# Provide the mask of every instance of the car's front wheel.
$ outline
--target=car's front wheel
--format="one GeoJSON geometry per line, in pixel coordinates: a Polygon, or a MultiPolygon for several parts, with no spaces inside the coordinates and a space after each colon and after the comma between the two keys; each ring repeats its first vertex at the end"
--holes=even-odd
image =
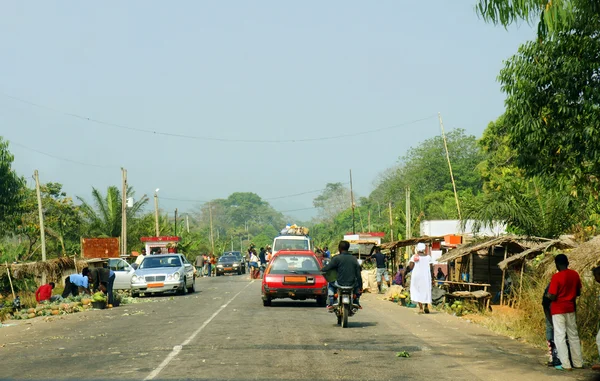
{"type": "Polygon", "coordinates": [[[192,283],[191,287],[190,287],[187,289],[188,293],[194,293],[196,292],[195,279],[194,279],[192,283]]]}
{"type": "Polygon", "coordinates": [[[177,291],[178,294],[181,295],[185,295],[187,292],[187,285],[186,278],[184,278],[183,281],[182,285],[177,291]]]}

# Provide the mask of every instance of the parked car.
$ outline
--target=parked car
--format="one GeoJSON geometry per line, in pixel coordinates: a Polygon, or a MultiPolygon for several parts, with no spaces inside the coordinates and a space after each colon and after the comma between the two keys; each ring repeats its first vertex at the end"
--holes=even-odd
{"type": "Polygon", "coordinates": [[[134,268],[126,261],[120,258],[109,258],[108,261],[108,269],[115,271],[115,280],[113,288],[115,290],[127,290],[131,289],[131,280],[135,272],[134,268]]]}
{"type": "Polygon", "coordinates": [[[247,265],[246,258],[241,252],[237,251],[229,251],[231,252],[226,252],[221,256],[226,256],[233,255],[237,257],[241,264],[241,269],[242,273],[246,273],[247,265]]]}
{"type": "Polygon", "coordinates": [[[131,280],[132,295],[137,297],[140,293],[149,294],[172,292],[183,294],[196,291],[195,284],[194,268],[182,254],[162,254],[158,255],[149,255],[145,257],[134,274],[131,280]]]}
{"type": "Polygon", "coordinates": [[[220,276],[226,273],[235,273],[241,276],[242,272],[242,266],[241,262],[238,257],[231,255],[226,255],[220,257],[217,262],[216,269],[216,276],[220,276]]]}
{"type": "Polygon", "coordinates": [[[327,282],[325,278],[321,273],[321,264],[313,251],[291,251],[281,251],[274,255],[271,261],[265,271],[262,283],[262,298],[264,306],[270,306],[273,299],[290,298],[294,300],[316,299],[318,306],[325,306],[327,302],[327,282]]]}

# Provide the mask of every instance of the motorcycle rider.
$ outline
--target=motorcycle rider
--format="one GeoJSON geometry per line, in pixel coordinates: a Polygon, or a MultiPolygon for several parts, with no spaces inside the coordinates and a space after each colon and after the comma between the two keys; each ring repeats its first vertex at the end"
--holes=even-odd
{"type": "Polygon", "coordinates": [[[361,269],[357,259],[353,255],[349,253],[350,243],[347,241],[343,240],[338,244],[339,255],[334,256],[328,264],[321,269],[322,273],[331,273],[333,270],[337,272],[337,280],[331,280],[328,287],[328,310],[333,312],[334,294],[337,286],[354,286],[355,303],[360,307],[359,299],[362,288],[362,284],[361,269]]]}

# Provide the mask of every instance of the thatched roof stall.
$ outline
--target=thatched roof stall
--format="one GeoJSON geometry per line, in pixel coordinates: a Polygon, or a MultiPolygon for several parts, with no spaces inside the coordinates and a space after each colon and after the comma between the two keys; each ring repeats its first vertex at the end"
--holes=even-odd
{"type": "MultiPolygon", "coordinates": [[[[578,272],[582,276],[589,276],[592,269],[600,264],[600,236],[597,236],[592,239],[584,243],[569,251],[565,252],[569,260],[569,268],[570,268],[578,272]]],[[[553,261],[549,261],[546,270],[546,275],[551,276],[556,270],[553,261]]]]}
{"type": "Polygon", "coordinates": [[[424,236],[420,237],[413,238],[397,241],[385,243],[381,244],[381,249],[386,249],[395,250],[395,249],[409,246],[413,246],[419,243],[424,243],[428,244],[436,241],[440,241],[444,239],[444,236],[424,236]]]}
{"type": "MultiPolygon", "coordinates": [[[[80,271],[87,266],[87,260],[77,259],[77,266],[75,266],[75,262],[73,257],[61,257],[45,261],[21,263],[12,264],[8,264],[12,277],[16,279],[22,279],[31,276],[37,278],[41,278],[42,274],[46,274],[48,281],[52,280],[56,281],[60,280],[64,272],[71,272],[76,269],[80,271]]],[[[0,268],[6,268],[6,264],[1,264],[0,268]]],[[[1,270],[4,272],[7,270],[1,270]]]]}
{"type": "Polygon", "coordinates": [[[466,281],[474,283],[485,283],[490,284],[490,290],[492,294],[500,292],[501,296],[501,301],[504,294],[505,275],[505,271],[501,271],[498,264],[510,256],[521,253],[538,244],[542,241],[548,241],[547,239],[539,238],[523,237],[511,235],[494,237],[481,240],[462,245],[448,252],[438,259],[438,262],[446,262],[454,270],[449,273],[451,278],[457,281],[466,281]]]}
{"type": "Polygon", "coordinates": [[[499,263],[498,266],[501,270],[505,271],[510,265],[518,264],[527,259],[529,259],[553,248],[562,249],[571,249],[577,246],[575,242],[569,239],[557,239],[553,240],[542,242],[518,254],[509,257],[499,263]]]}

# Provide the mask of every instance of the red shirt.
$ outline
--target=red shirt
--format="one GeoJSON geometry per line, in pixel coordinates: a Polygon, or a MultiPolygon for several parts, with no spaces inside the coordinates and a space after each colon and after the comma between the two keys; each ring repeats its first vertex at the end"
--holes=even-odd
{"type": "Polygon", "coordinates": [[[575,312],[575,301],[582,287],[581,281],[579,275],[575,270],[567,269],[554,274],[551,280],[548,292],[549,294],[556,295],[556,300],[552,301],[550,308],[552,315],[565,314],[575,312]]]}
{"type": "Polygon", "coordinates": [[[41,286],[37,289],[35,294],[37,302],[39,302],[50,299],[52,295],[52,291],[53,289],[51,285],[50,284],[46,284],[41,286]]]}

